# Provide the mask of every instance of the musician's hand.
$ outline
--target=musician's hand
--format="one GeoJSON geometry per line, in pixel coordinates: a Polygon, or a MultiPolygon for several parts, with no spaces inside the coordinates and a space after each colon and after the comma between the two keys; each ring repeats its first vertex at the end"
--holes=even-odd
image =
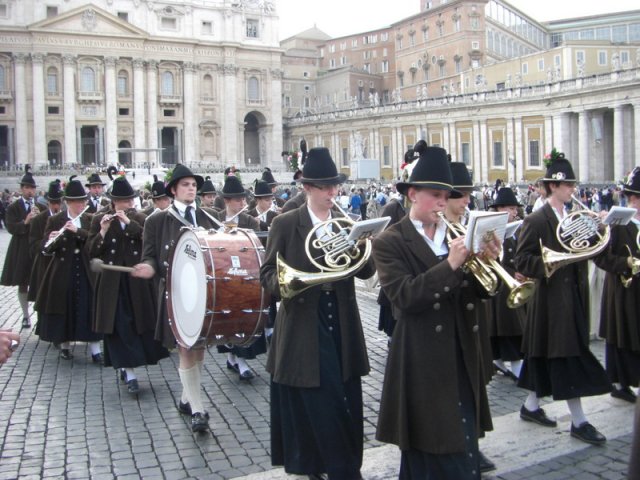
{"type": "Polygon", "coordinates": [[[462,266],[466,261],[469,255],[469,250],[465,247],[464,240],[465,236],[461,236],[452,240],[449,246],[449,254],[447,260],[453,270],[456,270],[462,266]]]}
{"type": "Polygon", "coordinates": [[[130,219],[126,216],[126,212],[123,210],[117,210],[114,217],[117,217],[119,220],[120,221],[126,225],[127,225],[130,223],[130,219]]]}
{"type": "Polygon", "coordinates": [[[493,260],[497,259],[501,251],[502,246],[499,240],[494,233],[492,240],[487,242],[482,245],[483,247],[482,251],[477,255],[484,260],[492,259],[493,260]]]}
{"type": "Polygon", "coordinates": [[[514,277],[518,282],[522,282],[520,283],[530,280],[526,276],[518,272],[515,272],[514,277]]]}
{"type": "Polygon", "coordinates": [[[74,223],[71,220],[67,222],[64,227],[65,229],[69,230],[74,233],[77,232],[78,229],[74,223]]]}
{"type": "Polygon", "coordinates": [[[13,352],[19,343],[20,339],[19,335],[11,331],[6,330],[2,330],[0,333],[0,364],[5,363],[11,356],[13,352]]]}
{"type": "Polygon", "coordinates": [[[39,212],[35,211],[35,208],[32,208],[30,212],[27,215],[24,221],[24,222],[27,226],[35,216],[39,214],[37,213],[39,212]]]}
{"type": "Polygon", "coordinates": [[[59,232],[61,231],[51,231],[49,235],[48,240],[52,240],[63,233],[59,232]]]}
{"type": "Polygon", "coordinates": [[[133,270],[130,276],[138,278],[149,279],[153,278],[155,274],[155,270],[151,265],[144,263],[140,263],[133,266],[133,270]]]}

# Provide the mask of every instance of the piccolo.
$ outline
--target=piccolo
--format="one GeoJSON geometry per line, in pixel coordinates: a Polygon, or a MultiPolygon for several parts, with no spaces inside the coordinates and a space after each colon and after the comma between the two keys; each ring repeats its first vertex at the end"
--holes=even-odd
{"type": "MultiPolygon", "coordinates": [[[[66,228],[66,224],[65,222],[65,226],[56,232],[55,236],[50,238],[45,244],[44,247],[45,250],[57,241],[57,240],[63,233],[66,228]]],[[[89,209],[89,205],[87,205],[80,213],[80,214],[70,220],[73,221],[80,217],[89,209]]]]}

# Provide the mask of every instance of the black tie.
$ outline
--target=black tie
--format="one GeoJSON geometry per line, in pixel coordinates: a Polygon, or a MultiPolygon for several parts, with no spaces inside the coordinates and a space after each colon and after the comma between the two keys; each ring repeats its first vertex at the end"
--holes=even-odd
{"type": "Polygon", "coordinates": [[[26,209],[26,213],[29,214],[31,210],[31,203],[30,201],[26,201],[26,205],[25,203],[26,209]]]}
{"type": "Polygon", "coordinates": [[[185,219],[191,224],[195,226],[195,223],[194,218],[192,212],[193,207],[189,206],[187,206],[185,210],[185,219]]]}

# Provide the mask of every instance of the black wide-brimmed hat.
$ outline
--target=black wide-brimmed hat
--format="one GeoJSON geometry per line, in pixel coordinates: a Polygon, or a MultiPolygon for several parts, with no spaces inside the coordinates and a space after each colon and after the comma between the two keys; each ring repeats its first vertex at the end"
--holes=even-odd
{"type": "Polygon", "coordinates": [[[265,169],[262,174],[261,180],[265,182],[270,186],[274,186],[278,184],[274,177],[270,169],[265,169]]]}
{"type": "Polygon", "coordinates": [[[627,181],[623,187],[623,193],[630,193],[636,195],[640,195],[640,167],[636,166],[633,170],[629,175],[627,181]]]}
{"type": "Polygon", "coordinates": [[[569,160],[565,158],[564,153],[558,152],[554,148],[550,155],[549,163],[547,163],[547,168],[545,176],[542,180],[544,182],[577,182],[575,174],[569,160]]]}
{"type": "Polygon", "coordinates": [[[165,190],[165,185],[163,181],[158,180],[158,176],[154,174],[153,176],[154,182],[151,187],[151,189],[152,199],[156,199],[167,196],[165,190]]]}
{"type": "Polygon", "coordinates": [[[302,176],[297,180],[302,183],[309,183],[323,185],[335,185],[344,183],[347,179],[346,174],[338,173],[337,168],[332,158],[328,149],[324,147],[316,147],[310,149],[302,170],[302,176]]]}
{"type": "Polygon", "coordinates": [[[247,193],[238,177],[232,175],[228,175],[226,179],[223,187],[221,191],[221,197],[228,198],[246,196],[247,193]]]}
{"type": "Polygon", "coordinates": [[[113,200],[124,200],[134,198],[136,194],[133,188],[124,176],[119,176],[114,179],[112,184],[107,195],[113,200]]]}
{"type": "Polygon", "coordinates": [[[105,186],[106,184],[105,182],[104,184],[100,178],[98,173],[93,173],[88,177],[87,182],[84,186],[89,187],[92,185],[100,185],[105,186]]]}
{"type": "Polygon", "coordinates": [[[75,174],[69,178],[69,180],[65,186],[63,198],[66,200],[79,200],[88,198],[85,189],[80,180],[77,180],[75,174]]]}
{"type": "Polygon", "coordinates": [[[262,180],[258,180],[255,184],[253,196],[258,197],[262,197],[273,196],[273,193],[271,187],[267,182],[262,180]]]}
{"type": "Polygon", "coordinates": [[[507,187],[503,187],[498,190],[495,201],[493,203],[490,208],[504,207],[511,206],[522,207],[522,204],[519,203],[514,192],[512,188],[507,187]]]}
{"type": "Polygon", "coordinates": [[[216,192],[215,188],[211,180],[210,176],[206,176],[202,186],[199,191],[199,195],[211,194],[215,194],[216,192]]]}
{"type": "Polygon", "coordinates": [[[449,197],[453,199],[462,198],[463,193],[470,193],[475,189],[468,170],[467,165],[462,162],[450,162],[450,166],[453,182],[453,189],[449,197]]]}
{"type": "Polygon", "coordinates": [[[426,188],[451,191],[453,182],[451,171],[448,160],[446,150],[439,147],[426,147],[420,152],[420,156],[415,165],[409,178],[406,182],[398,182],[395,187],[402,195],[406,195],[407,191],[409,187],[426,188]]]}
{"type": "Polygon", "coordinates": [[[21,179],[20,184],[20,186],[24,186],[37,187],[37,186],[33,177],[33,176],[30,171],[31,168],[30,165],[26,165],[25,168],[25,173],[21,179]]]}
{"type": "Polygon", "coordinates": [[[196,175],[187,167],[182,164],[176,164],[172,172],[171,179],[165,186],[165,194],[171,198],[175,197],[171,191],[171,188],[176,185],[179,180],[183,178],[188,178],[190,177],[195,179],[197,186],[197,190],[201,189],[204,182],[204,178],[200,175],[196,175]]]}
{"type": "Polygon", "coordinates": [[[63,193],[60,180],[56,180],[49,183],[48,190],[44,196],[47,201],[59,201],[63,198],[63,193]]]}

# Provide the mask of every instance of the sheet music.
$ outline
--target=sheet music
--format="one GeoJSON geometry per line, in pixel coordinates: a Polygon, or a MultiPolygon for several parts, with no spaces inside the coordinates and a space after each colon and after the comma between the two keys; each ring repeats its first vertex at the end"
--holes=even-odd
{"type": "Polygon", "coordinates": [[[356,242],[376,235],[383,231],[391,220],[390,215],[385,217],[369,219],[355,223],[352,228],[347,240],[350,242],[356,242]]]}
{"type": "Polygon", "coordinates": [[[494,234],[502,244],[504,240],[508,216],[508,212],[487,212],[474,210],[470,212],[467,228],[467,234],[465,237],[465,246],[473,253],[478,253],[483,250],[487,238],[492,238],[494,234]]]}
{"type": "Polygon", "coordinates": [[[603,221],[604,224],[611,225],[627,225],[636,214],[638,209],[626,207],[613,206],[603,221]]]}

